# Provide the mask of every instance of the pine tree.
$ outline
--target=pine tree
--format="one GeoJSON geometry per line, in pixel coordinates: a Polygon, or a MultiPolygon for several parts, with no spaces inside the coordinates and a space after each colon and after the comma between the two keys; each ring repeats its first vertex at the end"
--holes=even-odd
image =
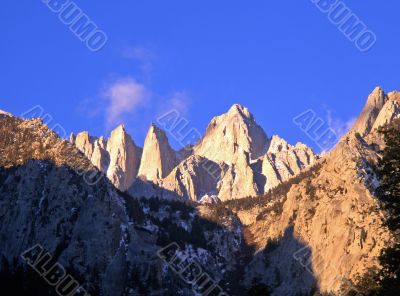
{"type": "Polygon", "coordinates": [[[385,148],[383,152],[383,155],[378,165],[380,181],[380,186],[377,191],[379,199],[381,200],[388,214],[386,222],[388,227],[392,230],[395,231],[400,229],[400,120],[398,120],[381,130],[381,132],[384,136],[385,140],[385,148]]]}
{"type": "Polygon", "coordinates": [[[400,224],[400,120],[398,120],[381,130],[385,139],[385,147],[382,158],[378,165],[380,181],[380,186],[376,192],[386,211],[386,224],[390,230],[394,232],[396,236],[396,242],[394,246],[383,250],[379,258],[382,268],[378,275],[378,281],[381,288],[377,294],[386,296],[399,295],[400,291],[400,242],[399,238],[400,224]]]}

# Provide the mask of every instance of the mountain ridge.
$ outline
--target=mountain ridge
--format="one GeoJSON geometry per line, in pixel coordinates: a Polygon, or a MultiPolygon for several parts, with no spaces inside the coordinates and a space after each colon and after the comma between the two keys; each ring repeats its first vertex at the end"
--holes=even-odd
{"type": "MultiPolygon", "coordinates": [[[[284,157],[293,159],[282,162],[287,168],[285,172],[275,169],[269,170],[261,169],[259,165],[253,165],[257,162],[263,162],[262,158],[267,156],[271,142],[274,138],[268,138],[262,127],[258,125],[250,111],[245,107],[239,104],[234,104],[226,113],[214,117],[210,122],[203,137],[183,154],[172,149],[165,132],[154,124],[150,125],[143,148],[134,146],[138,149],[143,149],[140,158],[139,170],[129,171],[128,167],[119,172],[122,177],[126,172],[129,176],[128,181],[122,187],[117,183],[118,188],[134,193],[140,183],[140,187],[153,183],[158,186],[166,186],[173,191],[176,197],[198,201],[202,200],[203,196],[210,196],[222,200],[245,197],[249,195],[256,196],[294,176],[307,166],[311,165],[317,157],[312,149],[301,143],[291,146],[292,153],[284,157]],[[173,171],[181,165],[185,166],[185,161],[195,154],[204,158],[194,166],[206,166],[200,169],[198,178],[189,177],[192,181],[174,185],[180,179],[188,179],[181,174],[182,170],[173,171]],[[211,177],[218,180],[213,180],[203,175],[210,174],[206,165],[219,166],[213,171],[221,171],[217,177],[211,172],[211,177]],[[298,153],[308,155],[300,161],[294,151],[305,150],[298,153]],[[150,182],[135,182],[135,180],[144,179],[150,182]],[[177,172],[179,176],[169,176],[177,172]]],[[[105,163],[109,163],[108,170],[112,169],[104,149],[97,148],[96,158],[92,159],[96,138],[90,137],[87,131],[79,134],[74,142],[80,150],[86,154],[98,168],[103,168],[105,163]],[[84,140],[77,141],[78,137],[84,137],[84,140]]],[[[151,186],[145,190],[140,190],[150,196],[154,194],[151,186]]],[[[275,158],[267,160],[274,166],[275,158]]],[[[279,153],[282,158],[284,153],[279,153]]],[[[118,181],[112,180],[114,184],[118,181]]]]}

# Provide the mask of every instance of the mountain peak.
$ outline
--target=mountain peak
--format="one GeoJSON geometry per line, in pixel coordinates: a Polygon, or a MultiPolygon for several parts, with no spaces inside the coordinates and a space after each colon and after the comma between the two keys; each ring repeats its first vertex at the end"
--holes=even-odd
{"type": "Polygon", "coordinates": [[[383,93],[383,88],[382,90],[381,86],[376,86],[372,92],[371,94],[378,94],[383,93]]]}
{"type": "Polygon", "coordinates": [[[148,133],[161,134],[165,134],[165,132],[153,122],[150,125],[148,132],[148,133]]]}
{"type": "Polygon", "coordinates": [[[248,109],[248,108],[242,105],[236,103],[232,105],[227,114],[233,115],[237,115],[238,114],[242,116],[243,117],[254,120],[253,116],[248,109]]]}
{"type": "Polygon", "coordinates": [[[124,124],[120,124],[111,132],[115,132],[126,133],[125,126],[124,124]]]}
{"type": "Polygon", "coordinates": [[[383,107],[388,99],[386,95],[383,91],[381,87],[376,87],[373,91],[368,97],[367,101],[361,113],[357,119],[354,125],[352,130],[357,133],[358,133],[362,136],[366,136],[371,130],[375,121],[383,107]]]}
{"type": "Polygon", "coordinates": [[[142,158],[138,174],[140,176],[142,176],[148,180],[153,181],[166,177],[172,170],[176,164],[176,155],[169,143],[166,135],[164,131],[156,126],[153,122],[148,131],[144,144],[142,158]]]}
{"type": "Polygon", "coordinates": [[[253,116],[246,107],[238,104],[234,104],[227,113],[214,117],[208,126],[205,134],[199,143],[197,143],[194,149],[195,153],[214,161],[222,161],[230,163],[235,163],[237,152],[241,149],[249,153],[251,159],[255,159],[264,154],[268,145],[268,139],[266,134],[262,128],[256,123],[253,116]]]}
{"type": "Polygon", "coordinates": [[[137,174],[139,167],[142,150],[138,147],[137,147],[130,135],[126,132],[123,123],[111,132],[111,136],[107,139],[106,148],[109,154],[110,159],[109,166],[107,170],[107,176],[119,190],[125,190],[129,188],[137,174]]]}

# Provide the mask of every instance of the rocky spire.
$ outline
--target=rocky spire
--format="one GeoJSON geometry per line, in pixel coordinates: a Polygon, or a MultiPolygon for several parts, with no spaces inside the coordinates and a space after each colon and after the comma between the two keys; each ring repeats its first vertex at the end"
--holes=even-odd
{"type": "Polygon", "coordinates": [[[149,129],[145,140],[141,162],[139,172],[139,176],[143,177],[148,180],[154,181],[166,177],[170,173],[177,163],[176,162],[176,153],[171,147],[166,136],[165,132],[158,128],[155,124],[151,124],[149,129]]]}
{"type": "Polygon", "coordinates": [[[125,191],[131,186],[138,172],[139,168],[142,151],[143,150],[136,146],[131,137],[127,134],[123,125],[119,125],[116,129],[112,131],[111,135],[107,142],[107,150],[110,156],[110,164],[107,171],[107,176],[114,185],[119,189],[125,191]]]}
{"type": "Polygon", "coordinates": [[[89,132],[85,131],[77,134],[75,141],[75,144],[78,149],[87,156],[87,158],[91,159],[92,153],[93,153],[94,145],[95,138],[89,136],[89,132]]]}
{"type": "Polygon", "coordinates": [[[109,165],[110,159],[108,151],[106,150],[106,146],[105,141],[103,136],[99,138],[101,139],[96,139],[94,143],[94,147],[93,152],[91,158],[91,162],[100,170],[105,173],[106,173],[109,165]]]}
{"type": "Polygon", "coordinates": [[[353,132],[359,133],[362,137],[367,135],[372,129],[373,125],[379,114],[384,105],[388,99],[381,87],[376,87],[373,92],[369,96],[367,102],[358,118],[355,123],[352,129],[353,132]]]}

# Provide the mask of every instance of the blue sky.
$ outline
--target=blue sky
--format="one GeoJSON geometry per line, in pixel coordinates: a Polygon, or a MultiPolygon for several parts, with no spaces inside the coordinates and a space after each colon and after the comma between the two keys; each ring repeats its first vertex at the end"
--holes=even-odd
{"type": "Polygon", "coordinates": [[[111,128],[123,121],[137,144],[142,145],[148,126],[162,114],[174,108],[179,110],[190,126],[203,132],[212,117],[225,112],[234,102],[247,106],[269,135],[278,134],[292,143],[302,141],[318,150],[317,145],[293,123],[291,119],[311,108],[332,127],[340,132],[359,113],[369,93],[378,85],[389,91],[399,88],[400,2],[396,0],[376,1],[345,1],[346,6],[378,37],[376,43],[368,52],[360,52],[311,0],[267,1],[263,0],[245,1],[139,1],[135,0],[105,1],[75,1],[79,7],[109,38],[102,50],[92,53],[41,0],[3,0],[0,12],[0,82],[0,108],[18,116],[36,105],[42,106],[45,112],[53,117],[52,124],[59,124],[68,132],[86,130],[95,135],[109,134],[111,128]]]}

